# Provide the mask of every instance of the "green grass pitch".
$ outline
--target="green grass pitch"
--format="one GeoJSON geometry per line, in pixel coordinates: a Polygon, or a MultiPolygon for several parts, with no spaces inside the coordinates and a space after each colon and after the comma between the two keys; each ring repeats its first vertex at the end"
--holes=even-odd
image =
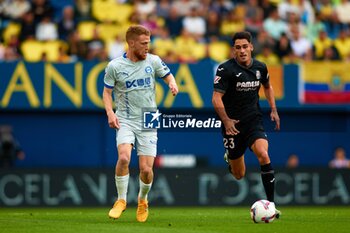
{"type": "Polygon", "coordinates": [[[189,233],[222,233],[226,232],[235,233],[275,233],[319,233],[323,232],[327,233],[350,232],[350,207],[291,207],[281,206],[280,210],[284,213],[280,219],[268,224],[263,223],[259,224],[252,223],[249,213],[249,207],[154,207],[150,206],[150,214],[147,223],[137,223],[135,216],[136,208],[128,208],[118,220],[108,219],[107,214],[110,208],[0,208],[0,232],[9,233],[45,233],[49,232],[86,233],[118,233],[189,233]]]}

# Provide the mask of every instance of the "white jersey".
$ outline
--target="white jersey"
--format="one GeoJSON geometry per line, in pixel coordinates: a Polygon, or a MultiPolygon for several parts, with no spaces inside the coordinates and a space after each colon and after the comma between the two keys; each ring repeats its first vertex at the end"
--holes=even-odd
{"type": "Polygon", "coordinates": [[[116,104],[116,113],[118,118],[139,121],[142,116],[142,110],[146,108],[156,108],[155,93],[155,77],[163,78],[170,74],[170,70],[165,63],[161,60],[159,56],[148,53],[146,59],[138,62],[133,62],[124,55],[110,61],[105,70],[104,83],[106,88],[113,88],[115,104],[116,104]]]}

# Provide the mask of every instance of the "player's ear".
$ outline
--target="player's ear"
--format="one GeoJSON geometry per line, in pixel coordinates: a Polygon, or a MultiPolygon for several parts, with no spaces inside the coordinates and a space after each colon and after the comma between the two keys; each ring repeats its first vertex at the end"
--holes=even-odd
{"type": "Polygon", "coordinates": [[[252,43],[250,43],[251,49],[252,52],[254,49],[254,47],[252,43]]]}

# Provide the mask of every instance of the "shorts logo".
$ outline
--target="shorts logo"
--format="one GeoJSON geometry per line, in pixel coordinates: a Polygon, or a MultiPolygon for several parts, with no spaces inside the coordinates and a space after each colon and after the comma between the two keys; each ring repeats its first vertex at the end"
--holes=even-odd
{"type": "Polygon", "coordinates": [[[144,124],[143,123],[143,128],[148,129],[157,129],[161,127],[161,117],[162,113],[159,112],[159,110],[155,111],[148,111],[144,112],[143,116],[143,120],[144,124]]]}

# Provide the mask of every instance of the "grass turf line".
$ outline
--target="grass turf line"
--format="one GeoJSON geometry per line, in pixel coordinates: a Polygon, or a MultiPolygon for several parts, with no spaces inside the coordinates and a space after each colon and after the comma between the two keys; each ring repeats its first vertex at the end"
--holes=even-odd
{"type": "Polygon", "coordinates": [[[120,219],[114,220],[108,218],[109,207],[103,208],[0,208],[0,226],[1,232],[12,233],[26,232],[31,233],[62,232],[73,233],[88,232],[99,233],[119,232],[126,233],[170,233],[212,233],[217,232],[223,233],[227,232],[262,233],[317,233],[330,232],[334,233],[349,232],[350,226],[350,208],[346,207],[284,207],[280,208],[283,214],[280,220],[276,220],[272,223],[266,224],[254,224],[250,218],[249,211],[249,207],[150,207],[149,220],[145,223],[138,223],[135,216],[136,208],[128,208],[122,215],[120,219]]]}

